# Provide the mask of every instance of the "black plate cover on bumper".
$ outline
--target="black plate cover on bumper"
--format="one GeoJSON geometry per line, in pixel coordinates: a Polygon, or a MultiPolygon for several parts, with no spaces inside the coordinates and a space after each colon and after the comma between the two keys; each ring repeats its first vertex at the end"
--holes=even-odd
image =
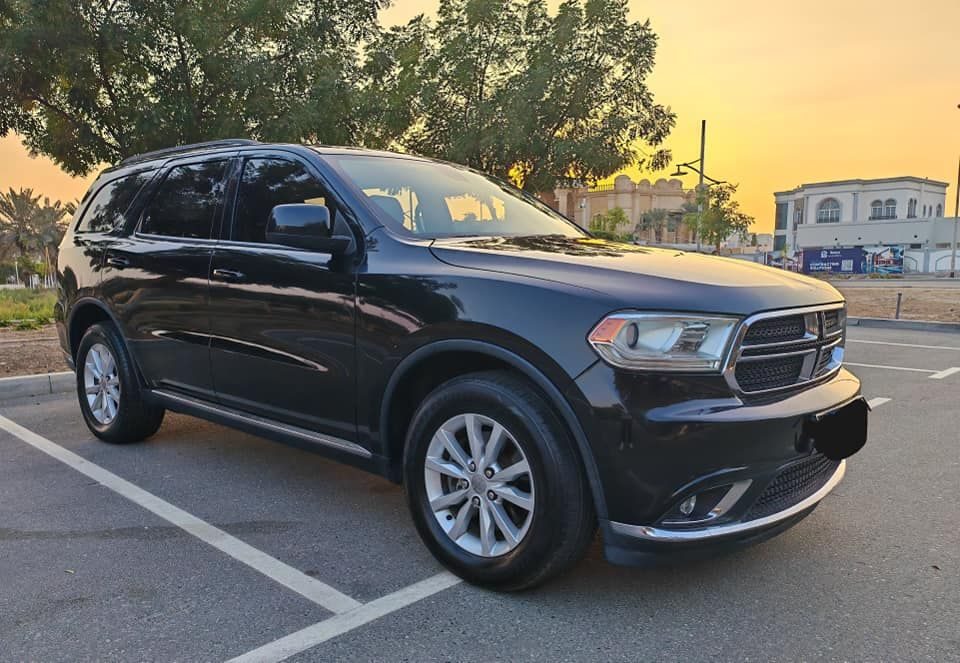
{"type": "Polygon", "coordinates": [[[807,444],[832,460],[840,460],[850,457],[865,445],[867,437],[867,415],[870,408],[862,396],[840,407],[812,415],[803,427],[807,444]]]}

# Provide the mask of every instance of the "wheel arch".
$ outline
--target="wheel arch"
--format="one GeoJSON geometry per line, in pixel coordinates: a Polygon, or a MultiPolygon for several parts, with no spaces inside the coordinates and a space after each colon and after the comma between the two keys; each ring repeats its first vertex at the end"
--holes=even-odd
{"type": "Polygon", "coordinates": [[[101,300],[91,297],[83,297],[74,302],[70,309],[66,322],[67,341],[69,345],[70,358],[75,362],[77,350],[85,330],[94,324],[106,321],[112,324],[118,332],[127,354],[130,358],[142,384],[144,383],[142,373],[135,355],[131,352],[125,336],[122,331],[122,327],[110,309],[101,300]]]}
{"type": "MultiPolygon", "coordinates": [[[[513,351],[485,341],[470,339],[449,339],[432,342],[410,353],[394,369],[385,388],[379,420],[379,428],[384,451],[389,457],[390,467],[399,468],[406,439],[396,430],[394,408],[402,406],[402,401],[397,397],[403,386],[410,383],[425,365],[448,358],[461,357],[460,365],[471,366],[472,370],[457,373],[500,368],[511,370],[532,382],[558,414],[573,438],[578,454],[586,473],[598,518],[606,519],[607,510],[599,473],[593,453],[585,433],[572,407],[560,390],[545,374],[531,362],[513,351]],[[465,356],[470,358],[466,362],[462,361],[465,356]]],[[[410,410],[406,415],[407,425],[413,414],[410,410]]],[[[400,473],[396,470],[394,479],[400,479],[400,473]]]]}

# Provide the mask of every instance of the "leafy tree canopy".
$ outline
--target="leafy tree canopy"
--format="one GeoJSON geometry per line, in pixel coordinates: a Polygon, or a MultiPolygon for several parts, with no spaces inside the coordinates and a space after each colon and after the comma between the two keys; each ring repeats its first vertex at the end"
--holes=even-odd
{"type": "Polygon", "coordinates": [[[698,195],[698,203],[703,205],[703,212],[689,211],[684,220],[689,225],[696,228],[702,242],[714,246],[718,252],[723,241],[735,234],[744,239],[754,219],[740,210],[739,204],[734,198],[738,185],[723,184],[704,188],[698,195]]]}
{"type": "Polygon", "coordinates": [[[357,76],[355,44],[375,34],[377,13],[387,0],[18,0],[0,2],[0,136],[15,130],[32,151],[49,155],[67,172],[83,175],[97,164],[155,148],[231,136],[251,136],[270,140],[352,142],[356,131],[352,110],[353,82],[357,76]]]}
{"type": "Polygon", "coordinates": [[[418,153],[463,163],[504,178],[510,178],[529,191],[548,191],[565,178],[592,181],[605,177],[630,164],[660,169],[670,160],[669,152],[659,148],[676,122],[671,109],[656,103],[645,81],[653,68],[657,39],[648,22],[630,22],[626,0],[565,0],[555,15],[548,14],[544,0],[442,0],[436,21],[420,16],[404,26],[386,31],[368,47],[364,64],[366,105],[378,117],[367,140],[381,146],[398,146],[418,153]]]}
{"type": "Polygon", "coordinates": [[[77,209],[73,203],[65,204],[34,194],[32,189],[10,190],[5,193],[0,192],[0,260],[7,261],[12,257],[21,268],[20,273],[37,273],[35,257],[42,257],[40,274],[52,274],[53,258],[67,226],[68,218],[77,209]]]}
{"type": "Polygon", "coordinates": [[[654,208],[643,213],[637,227],[638,230],[653,230],[656,243],[661,243],[664,229],[674,232],[678,229],[681,220],[680,215],[662,208],[654,208]]]}
{"type": "Polygon", "coordinates": [[[661,169],[671,157],[661,146],[676,122],[671,109],[656,102],[646,83],[654,65],[657,38],[648,22],[629,21],[626,0],[565,0],[552,15],[543,0],[441,0],[437,18],[417,17],[405,25],[381,31],[376,17],[386,0],[0,0],[0,136],[14,130],[33,152],[49,155],[69,173],[84,174],[96,165],[159,147],[233,136],[388,147],[457,161],[514,181],[530,191],[546,191],[565,179],[595,181],[629,165],[661,169]]]}
{"type": "Polygon", "coordinates": [[[601,214],[594,215],[590,222],[589,227],[590,231],[594,236],[622,241],[628,241],[632,238],[629,232],[624,232],[624,227],[629,224],[629,218],[624,210],[619,207],[614,207],[601,214]]]}

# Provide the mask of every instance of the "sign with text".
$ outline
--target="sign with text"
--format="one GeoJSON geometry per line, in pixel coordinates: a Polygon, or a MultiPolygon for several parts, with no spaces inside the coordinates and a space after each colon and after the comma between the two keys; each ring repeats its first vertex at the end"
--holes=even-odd
{"type": "Polygon", "coordinates": [[[867,273],[899,274],[903,272],[903,260],[904,250],[903,246],[868,246],[866,247],[838,248],[811,248],[803,250],[803,273],[812,273],[862,274],[867,273]]]}
{"type": "Polygon", "coordinates": [[[805,248],[803,252],[803,273],[842,273],[846,274],[863,273],[863,263],[864,253],[861,248],[805,248]]]}

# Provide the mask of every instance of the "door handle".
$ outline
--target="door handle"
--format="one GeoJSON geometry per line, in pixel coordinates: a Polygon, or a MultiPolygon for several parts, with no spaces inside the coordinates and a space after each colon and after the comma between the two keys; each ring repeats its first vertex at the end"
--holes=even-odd
{"type": "Polygon", "coordinates": [[[214,279],[230,282],[242,281],[244,277],[243,273],[238,271],[225,269],[215,269],[211,272],[214,279]]]}
{"type": "Polygon", "coordinates": [[[112,256],[108,255],[106,259],[107,265],[118,268],[128,267],[130,263],[128,259],[122,257],[116,256],[112,256]]]}

